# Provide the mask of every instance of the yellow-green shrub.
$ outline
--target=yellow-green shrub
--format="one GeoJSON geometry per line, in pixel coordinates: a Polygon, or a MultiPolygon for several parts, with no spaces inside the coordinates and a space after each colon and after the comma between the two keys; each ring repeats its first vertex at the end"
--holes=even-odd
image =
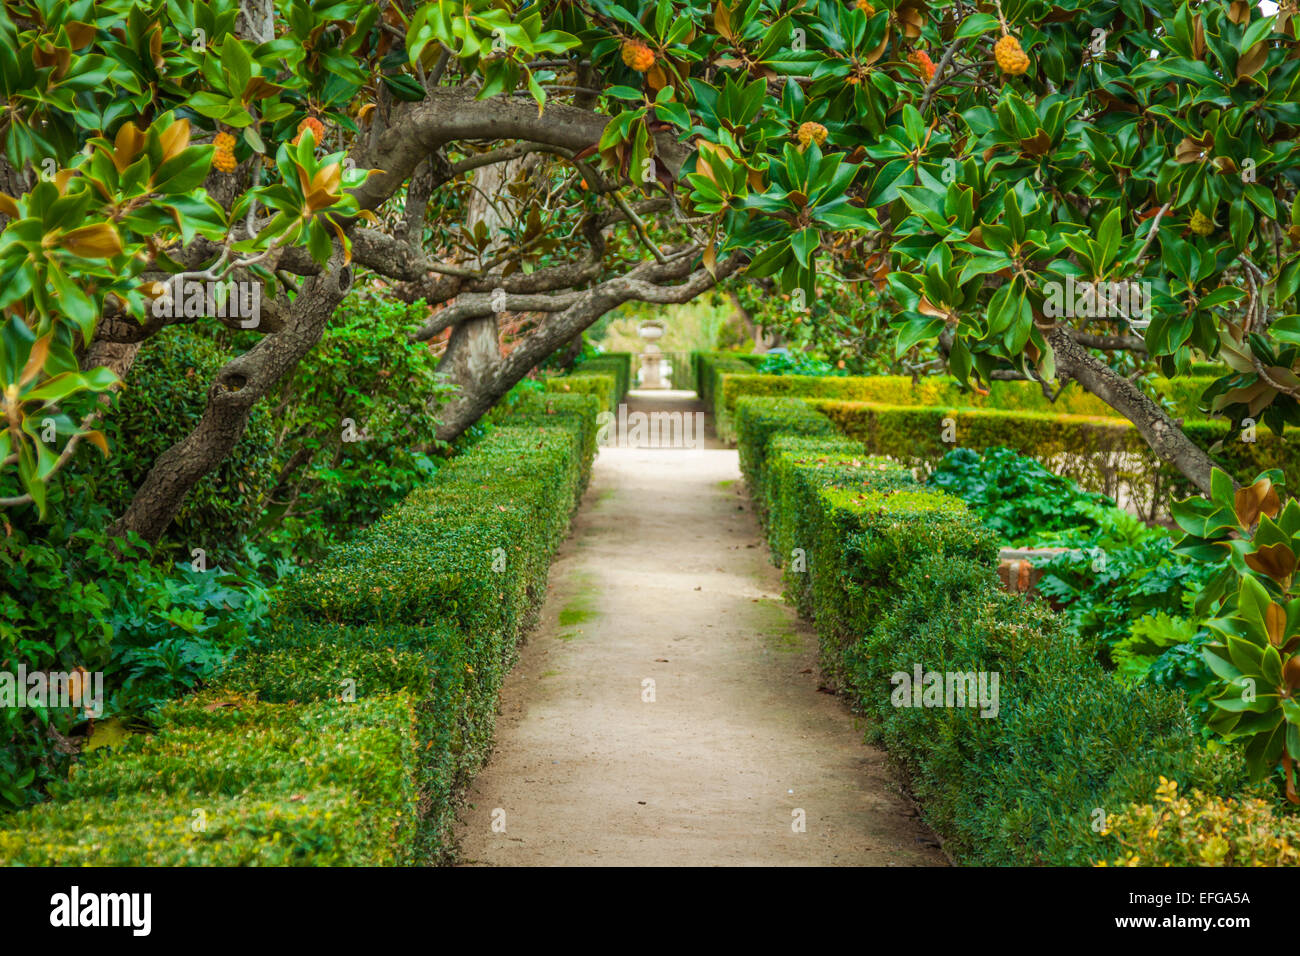
{"type": "Polygon", "coordinates": [[[1247,797],[1223,799],[1194,789],[1189,796],[1178,794],[1178,783],[1161,777],[1154,803],[1130,805],[1108,817],[1104,834],[1113,841],[1098,866],[1300,866],[1300,816],[1283,812],[1268,801],[1247,797]]]}

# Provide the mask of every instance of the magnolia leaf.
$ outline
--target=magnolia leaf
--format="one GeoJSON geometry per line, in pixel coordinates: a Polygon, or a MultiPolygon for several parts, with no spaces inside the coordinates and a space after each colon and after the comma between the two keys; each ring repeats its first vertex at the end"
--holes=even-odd
{"type": "Polygon", "coordinates": [[[109,259],[121,254],[123,250],[121,239],[116,229],[108,223],[100,223],[72,230],[60,237],[58,243],[61,248],[80,258],[89,259],[109,259]]]}
{"type": "Polygon", "coordinates": [[[1252,527],[1258,522],[1260,514],[1265,514],[1270,518],[1276,518],[1280,508],[1280,500],[1270,480],[1263,478],[1251,485],[1238,489],[1234,497],[1234,510],[1242,526],[1246,528],[1252,527]]]}
{"type": "Polygon", "coordinates": [[[1267,576],[1280,584],[1284,585],[1291,579],[1296,567],[1296,556],[1287,545],[1281,542],[1260,548],[1244,556],[1245,562],[1251,569],[1267,576]]]}

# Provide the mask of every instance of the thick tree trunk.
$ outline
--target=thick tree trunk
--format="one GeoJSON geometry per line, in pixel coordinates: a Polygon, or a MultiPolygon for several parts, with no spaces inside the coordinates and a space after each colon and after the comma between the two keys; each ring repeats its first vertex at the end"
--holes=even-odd
{"type": "Polygon", "coordinates": [[[1115,372],[1076,342],[1068,326],[1058,325],[1047,334],[1047,340],[1055,352],[1056,367],[1059,376],[1075,380],[1084,388],[1101,399],[1134,424],[1136,428],[1160,459],[1174,466],[1205,494],[1210,494],[1210,477],[1214,464],[1211,458],[1185,435],[1175,422],[1129,380],[1115,372]]]}
{"type": "MultiPolygon", "coordinates": [[[[498,314],[492,313],[453,326],[446,351],[437,369],[461,389],[458,394],[439,409],[441,420],[457,422],[457,436],[487,411],[497,399],[488,397],[494,392],[491,384],[501,363],[498,314]]],[[[518,172],[522,159],[484,167],[475,174],[475,189],[466,206],[466,225],[472,235],[481,222],[491,240],[479,255],[479,266],[495,257],[501,243],[504,220],[508,218],[510,198],[505,187],[518,172]]]]}
{"type": "Polygon", "coordinates": [[[109,530],[118,537],[134,531],[151,543],[156,543],[175,516],[192,486],[216,467],[229,454],[245,429],[250,409],[313,348],[350,284],[352,271],[342,266],[341,254],[337,252],[328,269],[306,280],[289,310],[284,327],[262,339],[253,349],[232,359],[220,370],[208,391],[208,404],[198,426],[187,437],[160,455],[124,513],[109,530]]]}
{"type": "Polygon", "coordinates": [[[444,437],[446,424],[455,423],[453,438],[481,418],[504,393],[497,395],[494,384],[501,362],[496,313],[470,320],[453,327],[447,349],[437,369],[460,388],[458,393],[438,410],[440,422],[438,437],[444,437]]]}

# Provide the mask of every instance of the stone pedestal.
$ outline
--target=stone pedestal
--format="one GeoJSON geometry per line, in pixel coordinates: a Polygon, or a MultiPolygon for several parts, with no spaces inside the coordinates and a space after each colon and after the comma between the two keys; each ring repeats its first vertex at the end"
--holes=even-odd
{"type": "Polygon", "coordinates": [[[645,349],[641,354],[641,370],[640,387],[646,389],[658,389],[666,387],[661,375],[662,353],[654,343],[648,343],[645,349]]]}

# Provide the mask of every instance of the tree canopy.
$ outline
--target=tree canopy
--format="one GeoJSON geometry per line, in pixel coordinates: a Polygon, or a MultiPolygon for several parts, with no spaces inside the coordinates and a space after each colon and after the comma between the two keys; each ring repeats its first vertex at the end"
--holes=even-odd
{"type": "Polygon", "coordinates": [[[931,346],[956,378],[975,388],[997,376],[1076,380],[1133,421],[1155,450],[1208,492],[1211,460],[1122,372],[1121,351],[1177,372],[1201,354],[1228,366],[1209,396],[1220,413],[1280,427],[1300,421],[1300,165],[1293,142],[1300,125],[1300,55],[1293,2],[1267,13],[1247,2],[814,0],[741,2],[469,0],[461,2],[29,0],[5,3],[0,20],[0,80],[5,98],[0,165],[0,359],[7,429],[0,436],[0,493],[6,506],[42,506],[47,485],[82,442],[109,448],[96,427],[141,345],[169,324],[219,322],[261,335],[208,383],[208,409],[192,434],[159,457],[116,527],[156,539],[189,489],[234,446],[253,406],[310,351],[358,275],[431,310],[413,339],[449,338],[441,367],[462,391],[438,409],[445,438],[461,432],[536,365],[624,301],[683,302],[716,285],[761,282],[790,296],[762,317],[772,327],[818,318],[817,301],[871,302],[868,333],[897,356],[931,346]],[[510,353],[496,347],[500,316],[528,316],[510,353]],[[223,306],[242,283],[258,287],[256,316],[223,306]],[[220,291],[190,298],[185,282],[220,291]]]}

